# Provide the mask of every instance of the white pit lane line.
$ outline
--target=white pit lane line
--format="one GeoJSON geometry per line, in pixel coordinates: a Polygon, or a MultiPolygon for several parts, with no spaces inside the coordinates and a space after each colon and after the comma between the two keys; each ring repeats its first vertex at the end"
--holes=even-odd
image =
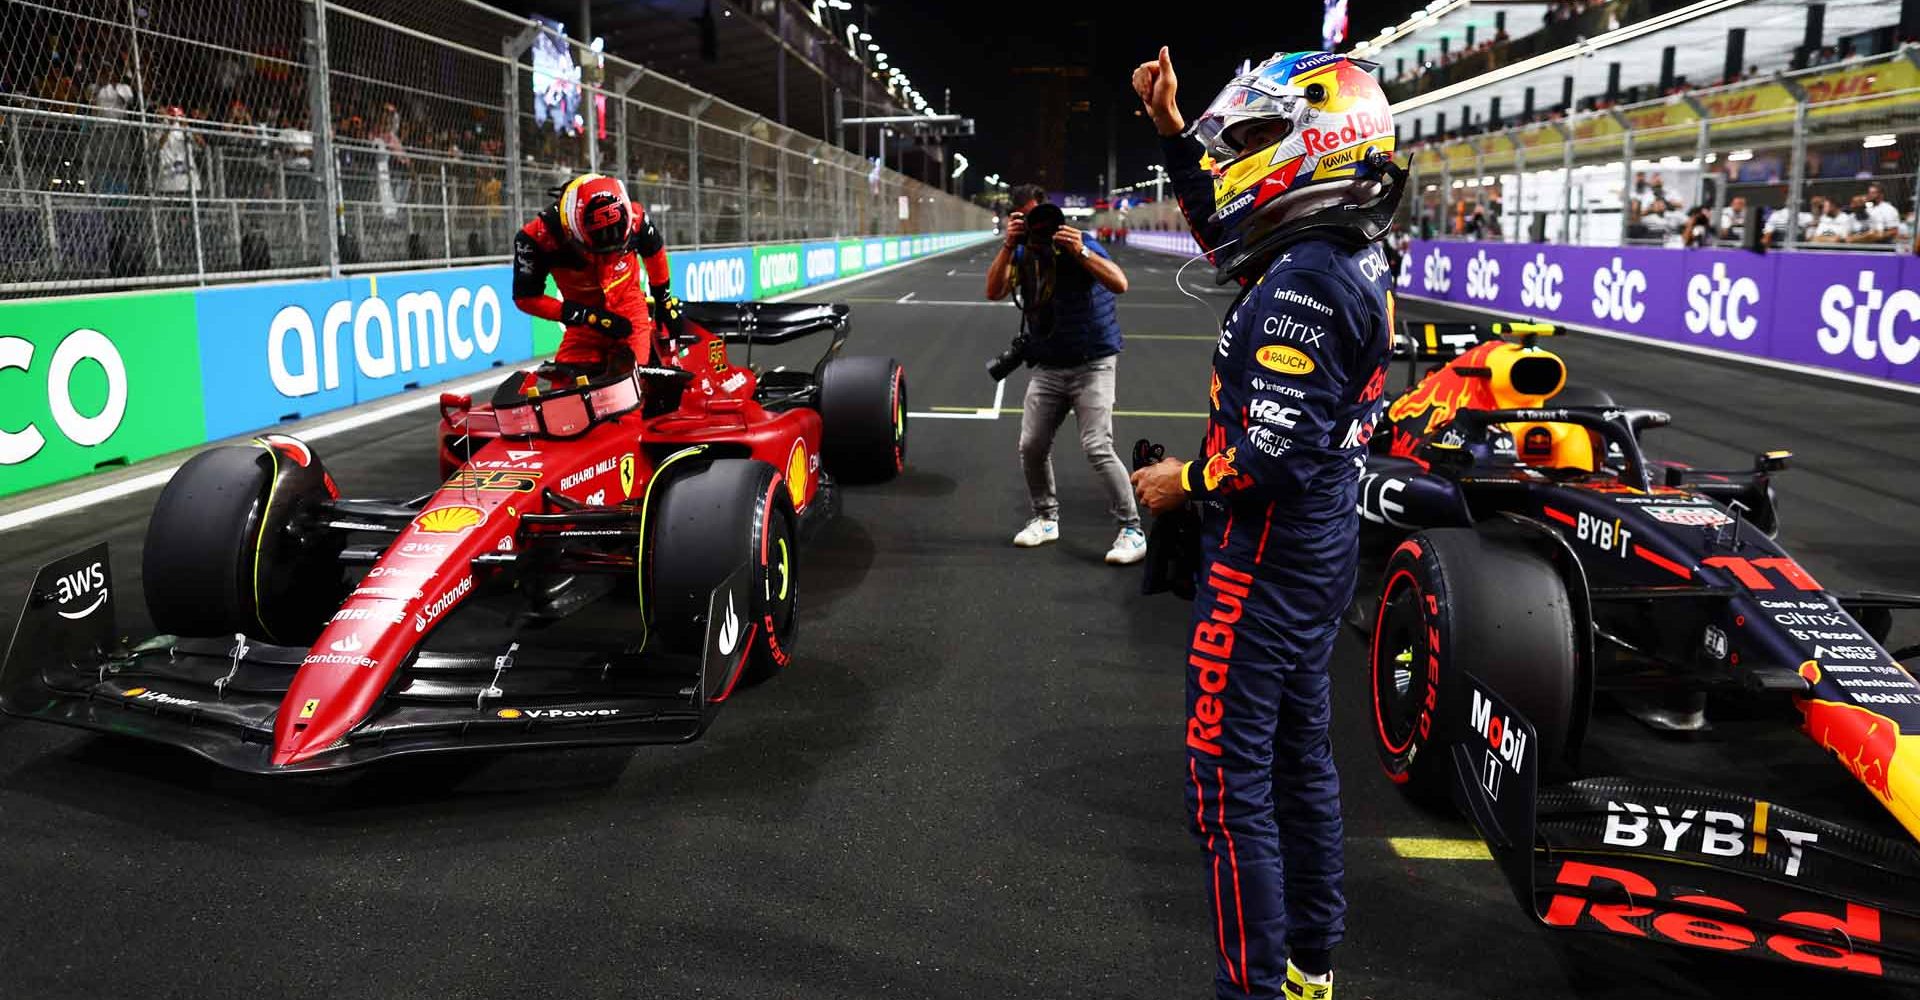
{"type": "MultiPolygon", "coordinates": [[[[442,392],[472,393],[498,384],[507,369],[501,368],[472,381],[427,387],[396,402],[303,428],[297,425],[260,428],[255,434],[276,433],[292,434],[308,442],[329,438],[371,424],[436,406],[442,392]]],[[[135,476],[0,515],[0,534],[164,486],[184,463],[184,459],[135,476]]],[[[781,302],[874,277],[973,247],[970,243],[774,297],[765,301],[781,302]]],[[[57,489],[74,481],[52,484],[39,489],[57,489]]],[[[193,449],[193,453],[219,442],[208,442],[193,449]]],[[[1000,398],[997,394],[992,416],[997,416],[1000,398]]]]}

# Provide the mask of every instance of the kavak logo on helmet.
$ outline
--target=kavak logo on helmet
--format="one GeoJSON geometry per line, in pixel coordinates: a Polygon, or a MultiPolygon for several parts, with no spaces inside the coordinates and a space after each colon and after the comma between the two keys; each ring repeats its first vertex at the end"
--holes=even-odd
{"type": "Polygon", "coordinates": [[[1305,353],[1293,347],[1281,345],[1269,345],[1259,349],[1256,353],[1255,359],[1262,366],[1270,370],[1289,376],[1302,376],[1315,371],[1315,364],[1305,353]]]}

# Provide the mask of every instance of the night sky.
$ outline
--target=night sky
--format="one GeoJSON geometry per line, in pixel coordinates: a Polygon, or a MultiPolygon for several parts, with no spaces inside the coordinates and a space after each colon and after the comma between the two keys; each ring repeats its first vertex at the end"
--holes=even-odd
{"type": "MultiPolygon", "coordinates": [[[[1119,184],[1147,179],[1149,165],[1158,161],[1157,145],[1128,83],[1132,68],[1168,44],[1181,82],[1181,108],[1192,116],[1227,82],[1242,59],[1260,60],[1276,51],[1320,48],[1320,4],[1315,0],[1284,0],[1265,4],[1165,3],[1143,8],[1166,13],[1152,18],[1129,16],[1143,7],[1085,0],[975,0],[965,3],[924,0],[881,0],[870,3],[865,25],[931,100],[951,86],[954,111],[976,118],[979,136],[953,144],[968,155],[977,174],[1005,172],[1010,145],[1020,133],[1030,108],[1005,71],[1014,35],[1046,36],[1069,48],[1084,39],[1094,61],[1087,96],[1097,126],[1069,154],[1068,173],[1075,187],[1091,191],[1106,163],[1104,100],[1114,102],[1119,117],[1114,132],[1119,184]]],[[[1368,37],[1424,4],[1424,0],[1350,0],[1351,37],[1368,37]]]]}

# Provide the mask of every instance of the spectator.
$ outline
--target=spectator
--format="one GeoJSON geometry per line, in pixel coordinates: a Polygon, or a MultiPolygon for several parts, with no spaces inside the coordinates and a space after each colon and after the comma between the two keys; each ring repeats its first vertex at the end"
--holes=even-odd
{"type": "MultiPolygon", "coordinates": [[[[1788,225],[1794,214],[1790,206],[1784,206],[1768,215],[1762,234],[1762,245],[1770,250],[1784,247],[1788,225]]],[[[1812,211],[1798,212],[1798,238],[1803,241],[1811,239],[1818,216],[1823,212],[1826,199],[1815,195],[1811,200],[1812,211]]]]}
{"type": "Polygon", "coordinates": [[[1841,211],[1837,203],[1829,198],[1816,198],[1815,212],[1816,216],[1811,241],[1818,243],[1846,243],[1857,230],[1857,222],[1852,214],[1841,211]]]}
{"type": "Polygon", "coordinates": [[[1855,217],[1860,223],[1860,227],[1848,241],[1855,243],[1893,243],[1897,238],[1902,218],[1899,211],[1890,203],[1885,200],[1883,187],[1877,182],[1870,184],[1865,195],[1856,197],[1855,217]]]}
{"type": "Polygon", "coordinates": [[[1739,242],[1745,238],[1745,223],[1748,206],[1746,196],[1734,196],[1729,203],[1722,211],[1718,231],[1721,237],[1730,241],[1739,242]]]}
{"type": "Polygon", "coordinates": [[[399,110],[391,102],[383,105],[377,133],[373,137],[376,147],[374,158],[378,201],[383,217],[390,220],[399,218],[399,206],[408,196],[406,178],[395,175],[408,168],[410,161],[404,154],[404,146],[400,137],[401,126],[399,110]]]}
{"type": "Polygon", "coordinates": [[[1682,231],[1686,225],[1686,217],[1678,211],[1673,210],[1665,198],[1656,197],[1648,211],[1640,218],[1640,224],[1647,238],[1663,240],[1682,231]]]}
{"type": "Polygon", "coordinates": [[[121,194],[131,191],[130,179],[137,159],[138,141],[137,132],[124,122],[134,102],[134,93],[123,70],[116,70],[112,64],[102,63],[90,96],[94,114],[99,120],[87,151],[93,165],[93,191],[102,194],[121,194]]]}
{"type": "Polygon", "coordinates": [[[1704,204],[1696,207],[1686,218],[1682,232],[1682,244],[1688,248],[1697,248],[1710,247],[1714,244],[1715,230],[1712,224],[1710,210],[1704,204]]]}
{"type": "Polygon", "coordinates": [[[198,163],[205,150],[205,139],[189,130],[185,114],[179,106],[168,106],[164,112],[164,128],[154,131],[148,139],[155,156],[155,190],[160,193],[177,195],[200,192],[201,188],[198,163]]]}
{"type": "Polygon", "coordinates": [[[290,200],[309,201],[315,197],[313,171],[314,135],[306,126],[304,116],[285,115],[277,137],[275,149],[286,178],[286,195],[290,200]]]}

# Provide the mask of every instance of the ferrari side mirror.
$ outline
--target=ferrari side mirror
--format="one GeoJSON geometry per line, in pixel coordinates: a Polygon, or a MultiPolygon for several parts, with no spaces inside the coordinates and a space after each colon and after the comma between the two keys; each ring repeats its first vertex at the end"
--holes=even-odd
{"type": "Polygon", "coordinates": [[[1774,450],[1760,453],[1755,456],[1754,471],[1762,473],[1769,473],[1778,472],[1789,468],[1793,453],[1787,450],[1774,450]]]}

